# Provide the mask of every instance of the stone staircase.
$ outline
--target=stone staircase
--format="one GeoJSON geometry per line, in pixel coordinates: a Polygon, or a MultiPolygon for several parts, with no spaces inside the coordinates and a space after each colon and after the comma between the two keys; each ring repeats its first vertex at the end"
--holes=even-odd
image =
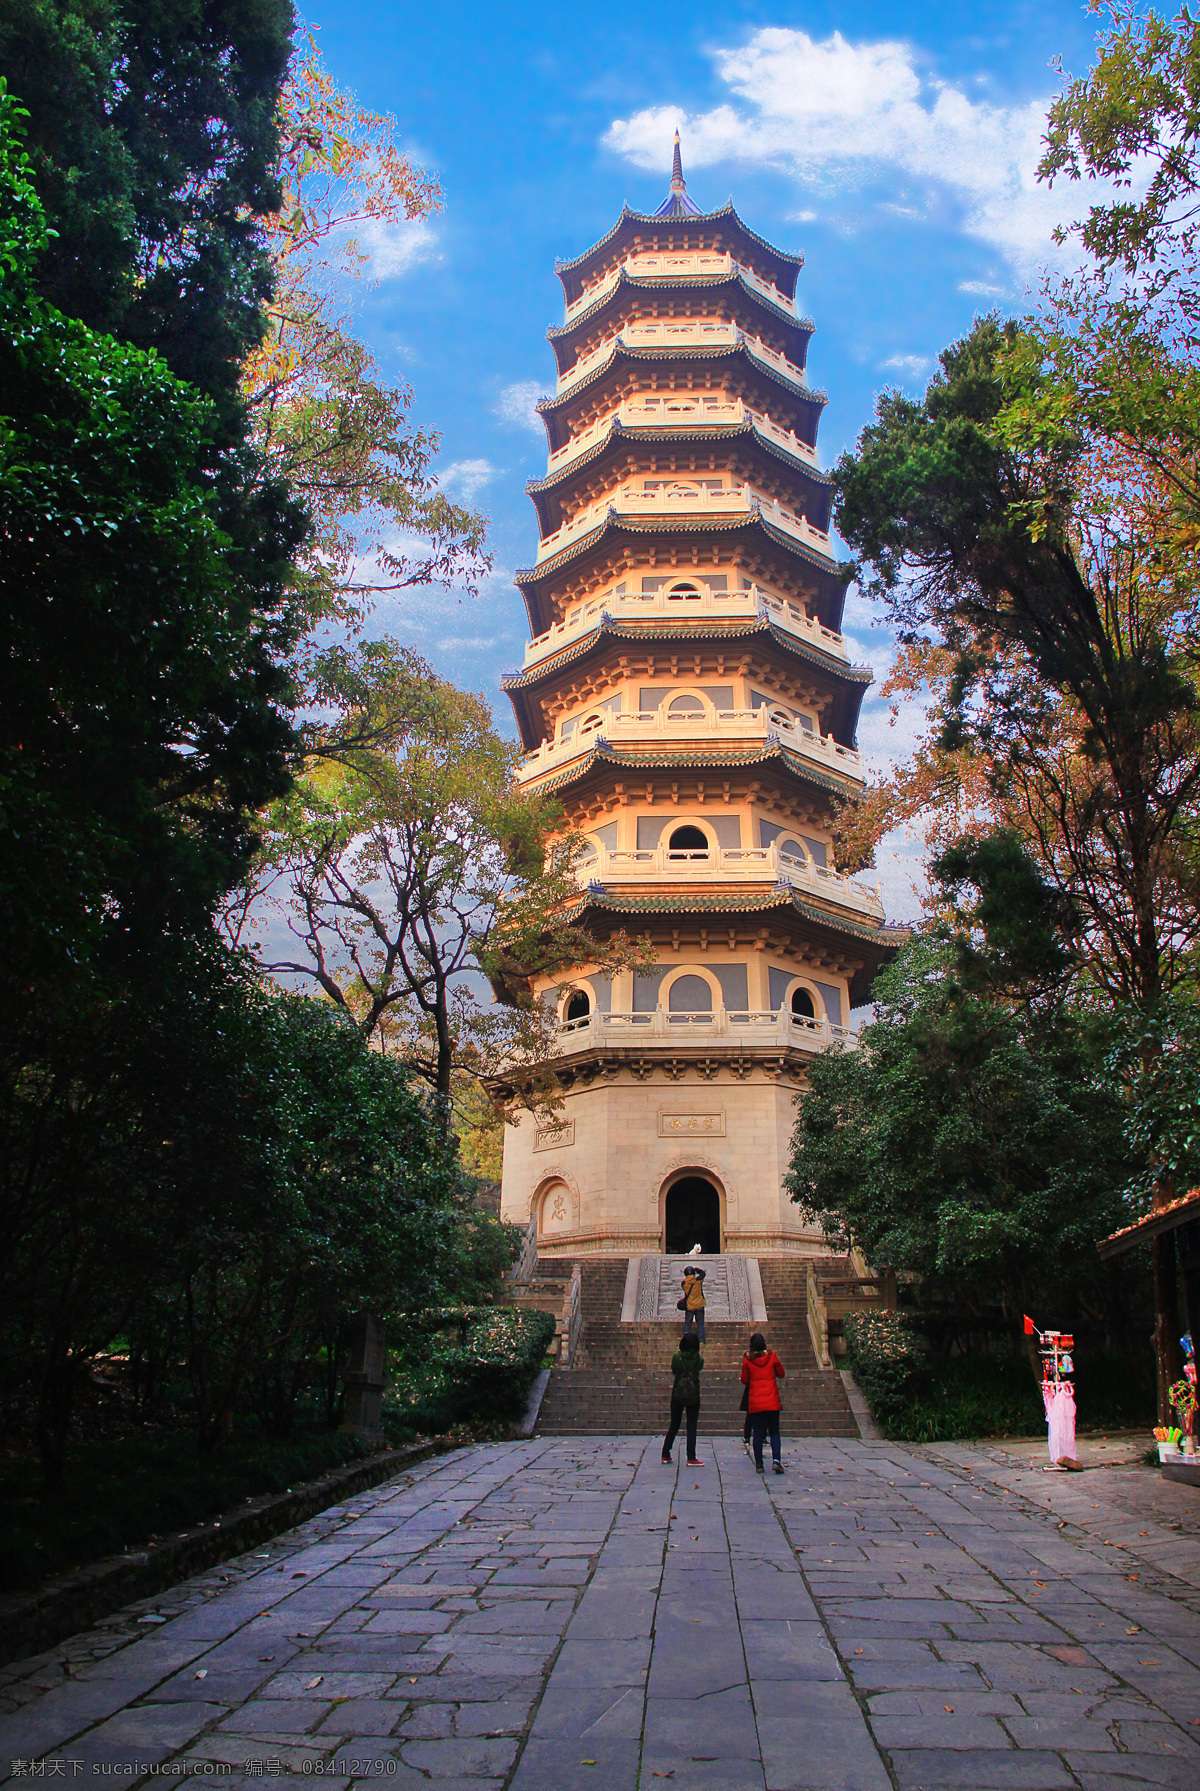
{"type": "MultiPolygon", "coordinates": [[[[583,1328],[573,1367],[552,1371],[536,1427],[538,1434],[653,1434],[665,1432],[669,1416],[670,1360],[680,1335],[680,1326],[660,1322],[620,1323],[628,1262],[623,1258],[582,1262],[583,1328]]],[[[790,1437],[857,1437],[859,1433],[838,1372],[818,1369],[808,1332],[805,1261],[758,1259],[768,1322],[757,1326],[736,1322],[708,1322],[703,1356],[701,1435],[742,1434],[740,1366],[751,1330],[760,1328],[788,1370],[781,1388],[784,1405],[780,1430],[790,1437]]]]}

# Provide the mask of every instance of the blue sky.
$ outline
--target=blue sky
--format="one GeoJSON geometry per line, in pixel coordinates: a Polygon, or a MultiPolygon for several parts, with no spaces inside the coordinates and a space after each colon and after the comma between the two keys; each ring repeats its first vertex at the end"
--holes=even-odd
{"type": "MultiPolygon", "coordinates": [[[[731,197],[751,228],[806,259],[796,298],[816,320],[809,379],[830,395],[818,443],[826,466],[854,440],[886,383],[921,389],[938,352],[986,308],[1026,310],[1041,267],[1054,260],[1052,225],[1079,213],[1080,189],[1046,192],[1031,180],[1047,101],[1062,84],[1052,60],[1079,74],[1090,64],[1096,21],[1074,0],[922,5],[674,4],[468,4],[450,0],[426,7],[347,1],[308,11],[333,77],[369,107],[396,114],[399,142],[441,179],[446,207],[428,226],[395,233],[374,243],[376,286],[358,297],[358,323],[386,375],[412,384],[419,418],[443,432],[445,483],[489,514],[496,574],[478,599],[423,591],[380,608],[378,626],[411,644],[445,674],[490,696],[505,731],[513,731],[498,675],[520,661],[527,622],[511,571],[534,560],[537,529],[523,483],[545,469],[545,440],[530,403],[554,384],[545,328],[562,317],[554,258],[571,259],[612,226],[623,203],[651,210],[667,192],[672,132],[680,124],[690,195],[706,209],[731,197]]],[[[913,913],[914,845],[895,840],[879,856],[884,895],[893,918],[913,913]]],[[[877,762],[904,745],[917,717],[889,730],[883,704],[868,699],[859,741],[877,762]]],[[[885,671],[891,641],[852,594],[846,616],[858,657],[885,671]]]]}

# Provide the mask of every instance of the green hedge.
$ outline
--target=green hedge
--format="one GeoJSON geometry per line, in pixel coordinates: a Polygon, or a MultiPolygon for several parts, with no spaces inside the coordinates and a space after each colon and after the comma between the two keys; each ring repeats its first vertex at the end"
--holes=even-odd
{"type": "Polygon", "coordinates": [[[181,1531],[234,1508],[249,1498],[282,1491],[372,1452],[358,1436],[325,1431],[297,1434],[285,1441],[237,1430],[212,1456],[200,1456],[192,1432],[170,1433],[89,1442],[71,1447],[68,1458],[69,1471],[61,1490],[47,1501],[40,1497],[37,1470],[28,1457],[14,1464],[0,1480],[0,1591],[11,1592],[33,1585],[45,1576],[181,1531]]]}
{"type": "MultiPolygon", "coordinates": [[[[928,1352],[911,1319],[901,1314],[850,1314],[843,1321],[849,1363],[879,1424],[891,1441],[929,1442],[993,1436],[1044,1436],[1045,1414],[1040,1390],[1027,1361],[1013,1354],[958,1356],[938,1362],[928,1352]]],[[[1154,1422],[1153,1364],[1148,1352],[1138,1360],[1083,1350],[1079,1356],[1076,1389],[1078,1423],[1082,1429],[1154,1422]]]]}
{"type": "Polygon", "coordinates": [[[388,1434],[439,1433],[462,1424],[507,1424],[520,1416],[555,1329],[555,1319],[550,1313],[504,1307],[477,1307],[422,1314],[398,1359],[384,1413],[388,1434]]]}
{"type": "Polygon", "coordinates": [[[843,1332],[849,1364],[877,1420],[885,1426],[897,1416],[927,1370],[928,1356],[908,1317],[894,1313],[848,1313],[843,1320],[843,1332]]]}

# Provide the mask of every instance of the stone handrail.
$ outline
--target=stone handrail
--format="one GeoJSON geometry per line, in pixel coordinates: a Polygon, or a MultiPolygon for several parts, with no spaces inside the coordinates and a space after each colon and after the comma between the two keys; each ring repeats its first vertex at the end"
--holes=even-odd
{"type": "Polygon", "coordinates": [[[721,321],[698,319],[673,323],[641,323],[627,326],[583,357],[558,377],[556,390],[560,395],[612,356],[618,343],[631,347],[691,347],[709,345],[729,346],[743,344],[755,358],[772,366],[801,388],[808,386],[805,372],[751,333],[742,330],[738,325],[721,321]]]}
{"type": "Polygon", "coordinates": [[[863,765],[859,751],[783,719],[765,705],[755,709],[695,711],[671,714],[666,701],[656,710],[604,715],[603,721],[587,732],[577,731],[573,738],[547,741],[519,762],[518,778],[525,782],[593,750],[599,744],[650,744],[674,740],[698,741],[740,738],[761,742],[772,736],[802,756],[861,782],[863,765]]]}
{"type": "Polygon", "coordinates": [[[592,1012],[580,1019],[561,1022],[557,1032],[561,1052],[567,1053],[600,1045],[640,1048],[665,1044],[672,1047],[716,1037],[743,1045],[791,1046],[817,1053],[836,1045],[854,1049],[859,1039],[854,1029],[833,1024],[825,1019],[812,1019],[786,1011],[730,1010],[720,1007],[702,1013],[679,1013],[659,1008],[647,1012],[592,1012]]]}
{"type": "Polygon", "coordinates": [[[683,475],[669,484],[650,490],[624,486],[589,505],[540,540],[537,561],[552,557],[572,540],[599,526],[607,515],[660,513],[664,518],[674,513],[693,514],[698,511],[720,514],[757,513],[827,555],[831,549],[829,533],[816,529],[804,516],[773,500],[760,497],[748,483],[711,488],[683,475]]]}
{"type": "Polygon", "coordinates": [[[605,594],[570,611],[563,621],[556,623],[526,643],[524,659],[526,667],[591,629],[603,615],[622,621],[644,619],[651,622],[667,616],[685,620],[692,616],[734,617],[753,616],[767,617],[789,632],[807,637],[826,651],[848,660],[845,638],[808,615],[802,606],[754,587],[728,592],[700,590],[693,593],[673,592],[605,594]]]}
{"type": "Polygon", "coordinates": [[[812,1262],[807,1265],[807,1319],[810,1338],[818,1367],[823,1370],[830,1370],[833,1366],[828,1340],[828,1320],[825,1305],[812,1262]]]}
{"type": "Polygon", "coordinates": [[[575,865],[579,883],[669,883],[681,880],[702,880],[775,882],[783,881],[874,916],[883,917],[883,904],[876,891],[844,874],[773,846],[758,848],[720,848],[700,850],[674,850],[664,844],[652,849],[611,849],[600,846],[581,855],[575,865]]]}
{"type": "Polygon", "coordinates": [[[727,273],[736,268],[744,280],[781,309],[794,313],[794,302],[728,253],[720,254],[702,251],[648,252],[628,256],[621,265],[609,272],[565,307],[564,321],[569,322],[598,302],[617,286],[623,268],[634,277],[678,277],[682,274],[709,275],[727,273]]]}
{"type": "Polygon", "coordinates": [[[523,1237],[521,1249],[508,1277],[515,1282],[527,1282],[532,1278],[538,1255],[537,1242],[537,1220],[535,1215],[530,1220],[523,1237]]]}
{"type": "Polygon", "coordinates": [[[559,1358],[560,1367],[572,1368],[577,1353],[583,1322],[581,1291],[581,1266],[577,1261],[574,1266],[564,1311],[563,1343],[559,1358]]]}

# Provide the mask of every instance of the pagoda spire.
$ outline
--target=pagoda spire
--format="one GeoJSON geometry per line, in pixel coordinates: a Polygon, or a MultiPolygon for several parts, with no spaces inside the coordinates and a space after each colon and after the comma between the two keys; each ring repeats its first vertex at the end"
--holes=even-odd
{"type": "Polygon", "coordinates": [[[674,134],[672,173],[668,197],[652,215],[656,217],[687,216],[701,216],[700,209],[688,196],[682,169],[680,134],[677,128],[674,134]]]}

